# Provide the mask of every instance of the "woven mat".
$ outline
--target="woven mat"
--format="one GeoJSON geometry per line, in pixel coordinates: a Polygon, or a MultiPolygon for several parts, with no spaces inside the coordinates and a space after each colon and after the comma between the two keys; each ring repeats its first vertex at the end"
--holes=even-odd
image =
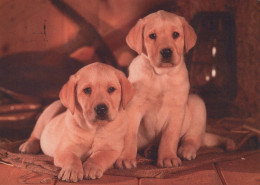
{"type": "MultiPolygon", "coordinates": [[[[259,137],[253,132],[243,129],[243,122],[240,123],[227,120],[226,121],[218,122],[218,124],[214,124],[214,127],[208,126],[207,130],[213,133],[215,133],[230,137],[236,142],[236,150],[231,152],[227,152],[223,149],[219,147],[209,148],[201,148],[198,152],[196,160],[187,161],[183,161],[181,167],[171,168],[157,168],[155,164],[156,164],[156,159],[157,147],[152,145],[141,155],[139,154],[137,157],[137,168],[128,170],[110,169],[104,173],[110,175],[129,176],[141,178],[147,177],[154,178],[165,178],[172,174],[202,166],[203,165],[217,162],[231,160],[239,158],[244,157],[253,153],[259,152],[259,137]]],[[[0,145],[0,160],[4,163],[12,164],[14,166],[27,169],[34,172],[43,173],[55,176],[57,176],[60,170],[61,169],[53,165],[53,158],[47,156],[43,154],[32,155],[30,154],[22,154],[18,152],[18,146],[25,141],[17,141],[15,142],[9,142],[5,144],[0,145]]]]}

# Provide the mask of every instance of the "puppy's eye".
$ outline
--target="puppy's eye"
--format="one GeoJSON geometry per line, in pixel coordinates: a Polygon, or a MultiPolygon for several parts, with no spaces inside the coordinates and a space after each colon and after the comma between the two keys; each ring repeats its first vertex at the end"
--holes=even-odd
{"type": "Polygon", "coordinates": [[[92,90],[90,87],[88,87],[83,90],[85,94],[91,94],[92,90]]]}
{"type": "Polygon", "coordinates": [[[179,33],[177,32],[173,32],[173,35],[172,35],[174,39],[178,38],[179,37],[179,33]]]}
{"type": "Polygon", "coordinates": [[[109,87],[108,89],[108,93],[113,93],[116,89],[113,87],[109,87]]]}
{"type": "Polygon", "coordinates": [[[156,35],[157,34],[153,33],[149,35],[150,38],[155,40],[156,39],[156,35]]]}

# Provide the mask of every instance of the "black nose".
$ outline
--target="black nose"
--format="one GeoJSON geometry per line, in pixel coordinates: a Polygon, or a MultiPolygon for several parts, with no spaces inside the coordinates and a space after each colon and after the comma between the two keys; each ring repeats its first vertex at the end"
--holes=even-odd
{"type": "Polygon", "coordinates": [[[94,107],[95,113],[96,111],[97,116],[102,117],[103,117],[107,114],[108,110],[108,108],[106,104],[98,104],[98,105],[94,107]]]}
{"type": "Polygon", "coordinates": [[[172,55],[172,50],[169,48],[165,48],[161,50],[160,53],[161,54],[163,58],[170,58],[172,55]]]}

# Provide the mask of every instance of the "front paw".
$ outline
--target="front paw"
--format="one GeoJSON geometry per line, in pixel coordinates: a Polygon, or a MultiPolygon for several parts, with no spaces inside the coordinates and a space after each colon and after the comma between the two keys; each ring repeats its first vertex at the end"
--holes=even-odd
{"type": "Polygon", "coordinates": [[[83,179],[83,170],[82,166],[66,166],[62,168],[58,176],[58,179],[69,182],[75,182],[79,181],[83,179]]]}
{"type": "Polygon", "coordinates": [[[117,159],[117,161],[115,163],[115,168],[123,169],[125,168],[127,169],[136,168],[137,164],[136,162],[136,158],[135,157],[133,158],[121,158],[117,159]]]}
{"type": "Polygon", "coordinates": [[[96,164],[94,163],[89,162],[85,162],[83,165],[84,174],[84,178],[87,179],[97,179],[102,177],[104,172],[104,170],[96,164]]]}
{"type": "Polygon", "coordinates": [[[197,150],[196,149],[193,145],[189,144],[187,145],[181,145],[178,150],[178,155],[182,158],[187,160],[191,160],[196,158],[196,154],[197,150]]]}
{"type": "Polygon", "coordinates": [[[136,168],[137,165],[136,158],[137,149],[133,148],[135,149],[129,150],[125,150],[121,153],[120,157],[116,160],[115,165],[114,163],[115,168],[123,169],[127,169],[136,168]]]}
{"type": "Polygon", "coordinates": [[[180,158],[179,158],[176,156],[170,156],[170,157],[158,158],[157,162],[157,166],[160,167],[166,168],[177,167],[181,165],[181,161],[180,158]]]}
{"type": "Polygon", "coordinates": [[[40,152],[40,141],[37,139],[28,139],[26,142],[20,145],[19,150],[22,153],[26,153],[35,154],[39,152],[40,152]]]}

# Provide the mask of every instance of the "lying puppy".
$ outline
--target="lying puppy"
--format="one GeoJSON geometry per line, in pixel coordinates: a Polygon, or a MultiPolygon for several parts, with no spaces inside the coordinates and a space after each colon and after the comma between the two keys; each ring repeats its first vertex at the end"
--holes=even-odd
{"type": "Polygon", "coordinates": [[[134,94],[134,89],[123,73],[107,65],[99,63],[94,63],[80,69],[77,73],[71,76],[69,80],[62,88],[60,92],[60,100],[53,103],[47,107],[39,118],[33,131],[30,137],[25,143],[20,146],[19,150],[24,153],[36,153],[40,151],[40,147],[45,154],[54,157],[54,164],[62,169],[57,177],[62,180],[75,182],[84,178],[89,179],[100,178],[106,169],[112,166],[122,151],[124,143],[124,137],[127,126],[127,118],[124,109],[134,94]]]}
{"type": "Polygon", "coordinates": [[[135,26],[131,29],[126,39],[128,46],[140,54],[132,61],[129,67],[129,78],[136,90],[135,97],[131,100],[126,109],[130,116],[128,132],[125,139],[125,147],[120,157],[116,162],[116,166],[120,168],[129,168],[136,167],[136,156],[137,150],[143,149],[150,143],[155,142],[159,142],[157,165],[161,167],[175,167],[180,165],[181,161],[177,154],[177,149],[180,157],[188,160],[195,159],[197,151],[203,143],[208,145],[213,145],[221,143],[226,143],[227,139],[221,139],[217,136],[205,134],[206,118],[206,111],[204,103],[202,99],[195,95],[189,95],[190,84],[187,69],[184,60],[184,53],[189,51],[195,44],[197,37],[192,27],[181,17],[165,11],[159,11],[149,15],[144,18],[139,20],[135,26]],[[181,143],[178,150],[179,141],[181,143]]]}

